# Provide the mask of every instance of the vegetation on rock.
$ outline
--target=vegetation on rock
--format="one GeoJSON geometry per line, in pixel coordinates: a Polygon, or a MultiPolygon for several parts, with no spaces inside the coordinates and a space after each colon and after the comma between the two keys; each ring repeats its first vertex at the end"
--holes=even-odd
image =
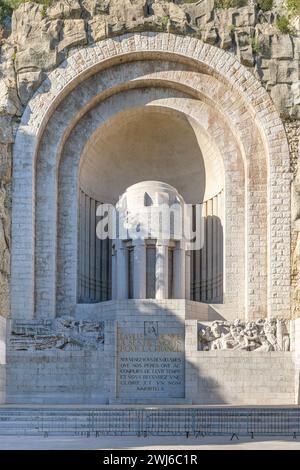
{"type": "Polygon", "coordinates": [[[0,0],[0,22],[2,22],[3,21],[5,17],[13,15],[12,14],[13,10],[17,9],[22,3],[28,3],[28,1],[30,1],[33,3],[37,3],[44,6],[46,8],[47,8],[52,4],[54,0],[4,0],[0,0]]]}
{"type": "Polygon", "coordinates": [[[257,3],[258,7],[263,11],[268,11],[272,9],[273,7],[273,0],[259,0],[257,3]]]}
{"type": "Polygon", "coordinates": [[[292,32],[291,29],[290,23],[288,17],[287,17],[283,15],[277,19],[276,24],[277,27],[282,34],[289,34],[292,32]]]}
{"type": "Polygon", "coordinates": [[[246,6],[248,4],[248,0],[216,0],[215,4],[216,8],[223,9],[234,8],[238,8],[246,6]]]}
{"type": "Polygon", "coordinates": [[[300,15],[300,0],[287,0],[286,2],[287,8],[289,12],[296,15],[300,15]]]}
{"type": "Polygon", "coordinates": [[[254,54],[260,54],[262,51],[262,47],[261,43],[258,38],[253,37],[251,42],[252,50],[254,54]]]}
{"type": "Polygon", "coordinates": [[[2,22],[5,17],[10,16],[12,12],[12,8],[10,5],[11,2],[8,0],[0,0],[0,22],[2,22]]]}

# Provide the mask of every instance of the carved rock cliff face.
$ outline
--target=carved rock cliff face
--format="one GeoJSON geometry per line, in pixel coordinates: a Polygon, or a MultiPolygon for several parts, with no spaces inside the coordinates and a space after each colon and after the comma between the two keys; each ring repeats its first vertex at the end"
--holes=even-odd
{"type": "Polygon", "coordinates": [[[246,6],[239,8],[216,9],[216,0],[183,1],[145,0],[58,0],[47,9],[41,5],[29,2],[22,4],[13,14],[11,25],[11,35],[2,45],[1,75],[11,82],[9,87],[11,95],[16,74],[17,91],[22,105],[26,104],[47,73],[64,60],[74,48],[98,41],[107,37],[121,34],[125,32],[147,30],[172,32],[192,35],[235,54],[242,63],[251,69],[269,91],[282,116],[287,118],[300,118],[300,91],[299,72],[300,38],[297,34],[297,20],[295,23],[293,36],[280,33],[276,26],[276,20],[281,3],[270,12],[262,12],[255,4],[255,0],[249,0],[246,6]]]}
{"type": "Polygon", "coordinates": [[[1,315],[8,316],[9,312],[9,285],[10,263],[10,217],[9,212],[6,206],[7,202],[6,191],[4,183],[1,183],[0,190],[0,309],[1,315]]]}
{"type": "MultiPolygon", "coordinates": [[[[294,35],[280,33],[276,26],[278,14],[284,13],[283,0],[276,0],[272,11],[264,12],[257,7],[257,0],[249,0],[245,7],[221,9],[217,7],[217,0],[182,1],[146,0],[54,0],[48,9],[33,2],[26,2],[14,11],[11,22],[11,33],[7,38],[2,40],[0,56],[0,169],[1,183],[0,218],[0,315],[7,315],[9,311],[8,294],[9,290],[10,186],[11,162],[11,148],[19,118],[31,97],[50,71],[55,68],[76,49],[108,37],[135,31],[165,31],[197,37],[208,43],[224,49],[237,56],[239,60],[253,72],[270,94],[280,114],[287,123],[286,127],[291,146],[293,167],[296,173],[298,154],[300,106],[299,60],[300,56],[300,25],[299,18],[293,18],[294,35]]],[[[298,273],[293,279],[296,286],[298,277],[298,273]]]]}

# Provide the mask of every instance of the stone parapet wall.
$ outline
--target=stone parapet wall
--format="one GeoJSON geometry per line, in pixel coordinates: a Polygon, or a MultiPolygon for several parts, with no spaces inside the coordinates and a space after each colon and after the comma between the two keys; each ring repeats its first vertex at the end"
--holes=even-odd
{"type": "Polygon", "coordinates": [[[7,373],[7,388],[6,403],[43,403],[68,404],[73,403],[77,404],[84,403],[107,403],[108,392],[105,388],[104,376],[108,373],[103,351],[81,351],[65,352],[61,351],[53,352],[26,352],[10,353],[9,358],[9,367],[7,373]]]}
{"type": "MultiPolygon", "coordinates": [[[[199,351],[197,342],[198,330],[198,319],[185,320],[185,308],[182,301],[165,304],[161,302],[154,304],[147,310],[147,305],[142,302],[120,304],[121,309],[115,310],[117,303],[113,303],[106,313],[105,328],[104,350],[78,349],[58,349],[17,351],[8,347],[8,361],[6,399],[6,403],[65,404],[122,404],[126,403],[161,404],[195,404],[208,405],[212,404],[253,405],[294,405],[298,399],[299,374],[298,353],[286,351],[275,351],[267,352],[232,350],[199,351]]],[[[94,316],[100,315],[95,309],[94,316]]],[[[297,336],[299,324],[295,328],[297,336]]]]}
{"type": "Polygon", "coordinates": [[[195,380],[190,385],[191,394],[194,400],[204,404],[222,404],[227,403],[254,405],[290,405],[295,403],[294,383],[295,374],[293,353],[289,352],[252,353],[246,352],[218,351],[203,352],[199,351],[187,358],[187,368],[194,373],[195,380]]]}
{"type": "Polygon", "coordinates": [[[151,315],[155,315],[162,310],[167,315],[173,317],[177,315],[181,317],[186,314],[186,317],[201,320],[208,320],[209,318],[214,316],[215,312],[211,306],[202,303],[180,299],[165,299],[161,300],[157,299],[131,299],[127,300],[115,300],[94,304],[77,304],[75,312],[75,317],[79,319],[84,318],[88,318],[91,320],[103,320],[121,318],[128,312],[134,313],[137,315],[142,315],[146,314],[151,315]]]}
{"type": "Polygon", "coordinates": [[[295,382],[299,384],[299,374],[295,374],[295,361],[294,352],[275,351],[267,352],[255,351],[229,350],[199,351],[197,345],[198,339],[198,326],[196,320],[188,320],[186,324],[186,398],[193,403],[210,404],[226,404],[244,405],[289,405],[297,403],[298,391],[295,392],[295,382]]]}
{"type": "MultiPolygon", "coordinates": [[[[7,360],[8,365],[6,379],[6,403],[54,403],[59,404],[74,403],[78,404],[83,403],[107,403],[109,395],[113,392],[114,377],[113,379],[115,348],[114,341],[115,327],[114,322],[107,320],[105,324],[106,339],[103,349],[72,342],[67,346],[47,348],[42,350],[37,350],[33,347],[26,350],[17,350],[12,343],[14,335],[8,335],[7,360]]],[[[36,330],[36,323],[32,327],[36,330]]],[[[37,341],[39,336],[34,336],[37,341]]],[[[27,324],[27,328],[31,327],[27,324]]]]}

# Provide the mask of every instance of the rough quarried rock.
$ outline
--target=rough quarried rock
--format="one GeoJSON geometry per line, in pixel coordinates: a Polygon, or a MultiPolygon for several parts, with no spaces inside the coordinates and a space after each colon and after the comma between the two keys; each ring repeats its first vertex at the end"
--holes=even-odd
{"type": "Polygon", "coordinates": [[[82,13],[81,2],[78,0],[69,0],[67,1],[58,1],[49,7],[47,11],[47,16],[51,19],[70,19],[68,18],[76,19],[80,19],[82,13]]]}
{"type": "Polygon", "coordinates": [[[0,83],[0,115],[5,116],[5,115],[18,116],[21,114],[21,106],[17,92],[16,88],[12,84],[9,80],[5,81],[3,78],[0,83]]]}
{"type": "Polygon", "coordinates": [[[199,331],[198,335],[199,345],[199,350],[205,351],[216,350],[238,350],[266,352],[273,351],[290,351],[290,343],[289,322],[279,319],[262,319],[254,322],[244,322],[237,320],[233,322],[223,321],[215,321],[209,326],[205,326],[199,323],[199,331]]]}
{"type": "Polygon", "coordinates": [[[31,2],[24,3],[14,12],[12,20],[12,33],[6,42],[12,46],[11,56],[15,55],[15,66],[18,77],[18,89],[23,105],[28,101],[44,77],[44,73],[56,67],[74,47],[97,41],[126,32],[149,30],[158,31],[166,31],[192,35],[201,38],[206,42],[228,50],[237,56],[242,63],[253,70],[268,89],[275,87],[273,95],[276,106],[284,116],[299,117],[299,90],[297,86],[299,79],[299,57],[300,41],[295,22],[294,35],[283,34],[279,32],[275,21],[282,8],[282,1],[273,6],[274,12],[261,12],[252,2],[240,8],[217,9],[215,0],[192,2],[173,2],[162,0],[83,0],[69,0],[68,2],[56,1],[47,10],[41,5],[31,2]]]}
{"type": "Polygon", "coordinates": [[[2,173],[3,178],[0,187],[0,313],[6,318],[9,314],[9,286],[10,264],[10,215],[7,206],[7,195],[6,188],[4,184],[10,174],[10,165],[8,169],[7,165],[2,167],[6,170],[2,173]]]}

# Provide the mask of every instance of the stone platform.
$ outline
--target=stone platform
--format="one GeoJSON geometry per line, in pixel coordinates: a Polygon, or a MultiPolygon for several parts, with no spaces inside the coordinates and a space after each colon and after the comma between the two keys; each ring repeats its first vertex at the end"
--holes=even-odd
{"type": "Polygon", "coordinates": [[[203,310],[203,305],[183,300],[145,301],[130,300],[122,302],[107,302],[102,305],[79,306],[75,316],[70,318],[59,317],[51,322],[8,321],[8,332],[7,350],[3,357],[3,372],[2,401],[8,404],[57,405],[81,405],[98,406],[111,404],[130,405],[195,405],[286,406],[298,403],[298,353],[299,321],[291,327],[291,350],[275,350],[271,351],[234,349],[217,349],[203,350],[203,344],[199,340],[199,325],[209,324],[209,312],[203,310]]]}

